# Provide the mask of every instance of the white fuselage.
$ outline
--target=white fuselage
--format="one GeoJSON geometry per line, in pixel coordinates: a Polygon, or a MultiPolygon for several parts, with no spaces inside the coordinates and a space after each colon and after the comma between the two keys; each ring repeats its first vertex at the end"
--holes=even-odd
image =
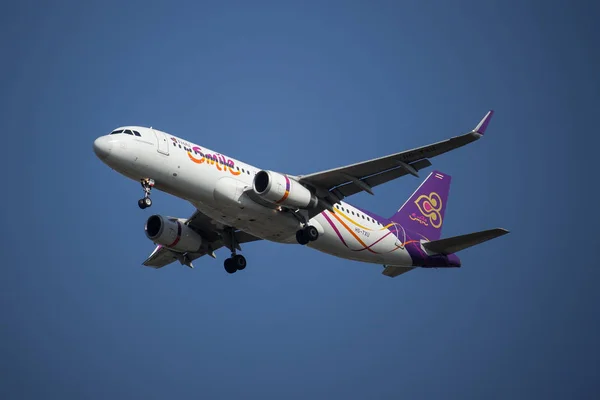
{"type": "MultiPolygon", "coordinates": [[[[291,212],[262,205],[250,198],[246,191],[252,188],[254,176],[261,169],[155,129],[138,127],[123,127],[137,130],[142,136],[123,134],[109,135],[98,138],[104,149],[101,160],[120,173],[138,182],[149,177],[155,181],[155,188],[188,201],[200,211],[224,226],[231,226],[266,240],[283,243],[296,243],[295,234],[302,224],[291,212]]],[[[385,225],[351,205],[341,202],[335,206],[335,213],[323,211],[308,222],[319,230],[319,238],[307,246],[342,258],[372,263],[401,266],[411,266],[412,260],[405,248],[406,236],[401,225],[390,223],[385,225]]]]}

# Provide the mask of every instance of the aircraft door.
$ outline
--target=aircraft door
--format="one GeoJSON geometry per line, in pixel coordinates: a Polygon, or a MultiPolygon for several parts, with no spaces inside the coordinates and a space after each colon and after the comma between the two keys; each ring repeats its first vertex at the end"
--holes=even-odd
{"type": "Polygon", "coordinates": [[[158,152],[163,153],[161,154],[169,155],[169,145],[167,137],[165,133],[161,131],[152,129],[155,134],[157,139],[158,146],[157,148],[158,152]]]}

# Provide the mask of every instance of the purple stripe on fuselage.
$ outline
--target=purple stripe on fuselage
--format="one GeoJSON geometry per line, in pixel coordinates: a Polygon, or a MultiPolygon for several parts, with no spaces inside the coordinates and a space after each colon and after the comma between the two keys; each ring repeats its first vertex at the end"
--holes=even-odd
{"type": "Polygon", "coordinates": [[[326,213],[328,211],[325,211],[321,213],[328,222],[344,245],[348,246],[337,228],[333,222],[326,213]]]}
{"type": "Polygon", "coordinates": [[[349,250],[358,252],[370,249],[376,244],[391,234],[393,234],[394,233],[390,231],[386,234],[373,243],[363,248],[356,250],[349,247],[343,238],[341,234],[337,228],[334,223],[327,214],[327,211],[323,211],[322,214],[334,230],[339,238],[342,242],[349,250]]]}
{"type": "Polygon", "coordinates": [[[379,239],[365,248],[361,249],[361,251],[364,250],[369,249],[371,248],[382,240],[384,239],[391,234],[393,234],[394,233],[388,230],[388,232],[379,239]]]}

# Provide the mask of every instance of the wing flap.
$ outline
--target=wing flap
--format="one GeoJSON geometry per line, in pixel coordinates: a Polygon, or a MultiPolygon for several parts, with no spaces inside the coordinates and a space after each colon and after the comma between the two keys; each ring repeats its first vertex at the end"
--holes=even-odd
{"type": "Polygon", "coordinates": [[[157,269],[161,268],[177,260],[177,254],[167,249],[160,245],[158,245],[148,258],[143,262],[143,265],[157,269]]]}
{"type": "MultiPolygon", "coordinates": [[[[377,186],[406,175],[411,172],[403,167],[399,167],[382,172],[360,180],[365,182],[368,186],[373,187],[377,186]]],[[[348,183],[336,188],[335,190],[340,192],[343,196],[347,197],[360,192],[364,190],[352,182],[348,183]]],[[[421,160],[408,165],[418,171],[430,166],[431,166],[431,162],[428,160],[421,160]]]]}

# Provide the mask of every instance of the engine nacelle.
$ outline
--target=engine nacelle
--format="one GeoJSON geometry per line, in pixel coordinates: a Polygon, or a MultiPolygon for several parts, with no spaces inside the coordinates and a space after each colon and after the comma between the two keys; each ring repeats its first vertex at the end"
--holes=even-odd
{"type": "Polygon", "coordinates": [[[145,227],[145,232],[147,237],[155,243],[162,245],[170,249],[180,252],[196,252],[200,250],[202,244],[202,240],[201,236],[186,225],[175,219],[171,219],[158,215],[153,215],[148,218],[145,227]]]}
{"type": "Polygon", "coordinates": [[[262,170],[257,173],[254,178],[253,185],[254,192],[266,200],[272,203],[294,208],[298,208],[307,209],[316,207],[318,202],[317,197],[308,189],[286,175],[284,175],[271,171],[262,170]]]}

